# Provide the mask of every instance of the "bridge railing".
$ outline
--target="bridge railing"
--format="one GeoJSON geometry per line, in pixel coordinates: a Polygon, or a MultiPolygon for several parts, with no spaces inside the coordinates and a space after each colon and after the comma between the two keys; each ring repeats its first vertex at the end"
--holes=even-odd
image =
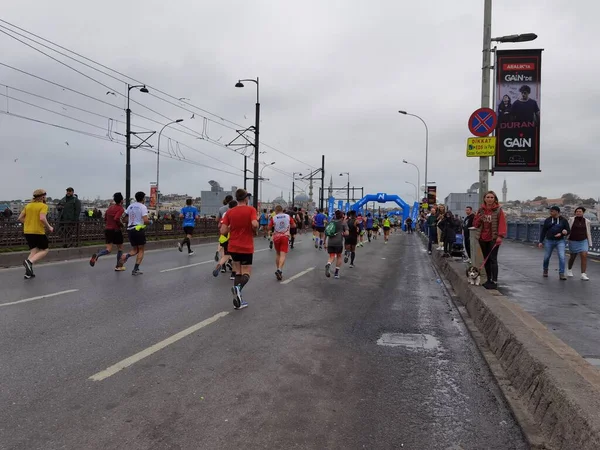
{"type": "MultiPolygon", "coordinates": [[[[507,238],[518,241],[535,243],[539,242],[540,233],[543,225],[543,221],[528,221],[508,220],[508,229],[507,238]]],[[[600,223],[592,223],[591,229],[592,235],[592,246],[590,249],[590,253],[596,254],[600,254],[600,223]]]]}
{"type": "MultiPolygon", "coordinates": [[[[70,247],[77,247],[96,242],[104,243],[104,235],[105,223],[103,219],[87,219],[82,221],[53,223],[55,233],[49,233],[48,237],[51,248],[70,247]]],[[[27,245],[23,232],[22,224],[14,219],[0,219],[0,248],[19,248],[27,245]]],[[[146,229],[147,240],[159,240],[180,237],[184,234],[182,220],[160,220],[148,225],[146,229]]],[[[197,221],[194,232],[194,236],[209,236],[218,234],[217,220],[208,218],[197,221]]],[[[124,229],[125,241],[127,242],[126,232],[124,229]]]]}

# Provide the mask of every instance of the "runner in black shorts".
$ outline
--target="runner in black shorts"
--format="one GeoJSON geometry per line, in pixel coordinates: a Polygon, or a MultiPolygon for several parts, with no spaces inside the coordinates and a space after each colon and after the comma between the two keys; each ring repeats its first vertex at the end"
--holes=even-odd
{"type": "Polygon", "coordinates": [[[294,245],[296,236],[298,232],[297,224],[296,220],[297,214],[297,207],[295,207],[293,211],[289,211],[287,214],[289,215],[291,219],[293,219],[296,226],[292,227],[290,227],[290,248],[294,250],[294,245]]]}
{"type": "Polygon", "coordinates": [[[119,191],[112,196],[115,204],[110,206],[105,213],[105,237],[106,247],[93,254],[89,262],[90,266],[94,267],[97,261],[100,257],[111,253],[113,245],[117,246],[117,260],[114,271],[123,271],[127,269],[119,263],[122,256],[123,246],[124,240],[122,232],[123,223],[120,221],[124,211],[122,204],[123,200],[123,196],[119,191]]]}
{"type": "Polygon", "coordinates": [[[354,267],[355,254],[358,240],[359,233],[359,229],[356,218],[357,214],[355,210],[351,210],[348,214],[348,219],[347,223],[348,229],[348,235],[345,239],[345,250],[344,263],[347,263],[350,257],[350,268],[354,267]]]}
{"type": "Polygon", "coordinates": [[[136,262],[132,274],[134,276],[143,274],[139,269],[144,256],[144,247],[146,243],[145,228],[150,222],[148,216],[148,212],[147,208],[144,204],[145,193],[140,191],[135,194],[136,202],[130,204],[126,211],[125,215],[128,219],[128,224],[127,228],[129,240],[132,247],[132,250],[121,258],[120,265],[123,265],[131,256],[136,256],[136,262]]]}

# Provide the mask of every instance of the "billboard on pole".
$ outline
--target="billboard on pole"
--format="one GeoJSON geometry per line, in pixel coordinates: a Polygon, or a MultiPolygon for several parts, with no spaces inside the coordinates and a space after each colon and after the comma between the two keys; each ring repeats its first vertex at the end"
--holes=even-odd
{"type": "Polygon", "coordinates": [[[150,189],[150,208],[156,208],[157,198],[157,188],[156,184],[151,184],[150,189]]]}
{"type": "Polygon", "coordinates": [[[498,50],[496,64],[496,109],[498,120],[496,131],[496,153],[494,163],[494,171],[502,171],[529,172],[540,171],[540,104],[541,82],[541,49],[534,50],[498,50]]]}

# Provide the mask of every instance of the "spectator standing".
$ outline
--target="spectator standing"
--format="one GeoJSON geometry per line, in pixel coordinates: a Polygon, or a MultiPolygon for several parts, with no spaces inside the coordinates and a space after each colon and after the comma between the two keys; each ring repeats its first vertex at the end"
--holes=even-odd
{"type": "Polygon", "coordinates": [[[567,279],[565,275],[565,251],[566,243],[565,239],[571,230],[568,222],[564,217],[560,216],[560,209],[557,205],[550,208],[550,216],[545,221],[540,234],[539,248],[544,248],[545,251],[543,263],[543,276],[548,277],[549,262],[553,252],[556,248],[559,258],[559,279],[563,281],[567,279]]]}
{"type": "Polygon", "coordinates": [[[498,261],[497,259],[500,246],[507,232],[507,225],[506,218],[499,204],[498,198],[494,191],[488,191],[484,197],[484,201],[474,219],[473,223],[474,227],[480,229],[480,235],[479,242],[485,263],[485,268],[488,280],[482,285],[487,289],[497,289],[498,275],[498,261]]]}
{"type": "Polygon", "coordinates": [[[428,235],[428,254],[431,255],[434,243],[437,243],[438,233],[437,223],[438,219],[437,213],[437,209],[434,205],[432,207],[426,221],[426,227],[428,235]]]}
{"type": "Polygon", "coordinates": [[[568,263],[567,277],[574,277],[572,269],[575,261],[578,255],[580,256],[581,266],[581,280],[586,281],[590,281],[586,273],[587,269],[587,256],[589,248],[592,244],[591,225],[591,221],[583,216],[586,210],[582,205],[575,210],[575,217],[569,219],[570,234],[568,238],[570,255],[568,263]]]}
{"type": "Polygon", "coordinates": [[[471,258],[470,231],[469,228],[473,227],[474,217],[475,219],[475,214],[474,214],[471,206],[467,206],[465,210],[466,217],[463,220],[463,243],[467,253],[470,260],[471,258]]]}
{"type": "Polygon", "coordinates": [[[71,186],[66,189],[66,195],[59,202],[57,207],[59,212],[59,222],[58,231],[63,240],[63,247],[71,246],[70,240],[76,230],[77,224],[79,221],[81,210],[81,202],[74,193],[74,190],[71,186]]]}

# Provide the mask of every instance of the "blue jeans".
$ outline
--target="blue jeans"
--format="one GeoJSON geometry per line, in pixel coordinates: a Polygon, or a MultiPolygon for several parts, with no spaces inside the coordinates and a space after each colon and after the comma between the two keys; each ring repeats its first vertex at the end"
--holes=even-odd
{"type": "Polygon", "coordinates": [[[566,242],[564,239],[556,240],[552,240],[546,239],[544,242],[544,248],[545,252],[544,256],[543,267],[544,270],[548,270],[549,264],[550,259],[554,250],[557,249],[559,260],[559,273],[564,275],[565,271],[565,254],[566,242]]]}

